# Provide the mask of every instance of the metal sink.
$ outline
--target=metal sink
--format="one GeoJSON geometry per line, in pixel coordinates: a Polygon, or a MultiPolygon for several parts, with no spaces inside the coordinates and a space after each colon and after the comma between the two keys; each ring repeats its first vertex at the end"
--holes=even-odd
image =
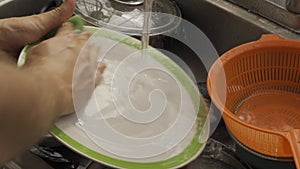
{"type": "MultiPolygon", "coordinates": [[[[291,39],[300,39],[300,35],[282,27],[274,22],[250,12],[249,11],[230,2],[231,0],[174,0],[182,12],[182,17],[195,25],[204,32],[213,44],[217,51],[220,55],[230,49],[241,44],[258,39],[263,33],[275,33],[280,35],[283,37],[291,39]]],[[[0,0],[0,18],[15,16],[21,16],[39,13],[48,10],[47,7],[51,4],[58,4],[61,0],[0,0]],[[3,2],[8,2],[3,4],[3,2]]],[[[167,42],[164,48],[178,55],[190,68],[196,77],[197,82],[205,82],[207,71],[194,53],[189,50],[186,46],[182,45],[179,48],[177,43],[167,42]]]]}
{"type": "MultiPolygon", "coordinates": [[[[267,19],[253,13],[228,1],[222,0],[174,0],[181,10],[183,18],[191,22],[204,32],[210,40],[220,55],[232,48],[241,44],[259,39],[262,34],[271,33],[279,34],[281,36],[288,39],[300,39],[300,35],[285,28],[267,19]]],[[[194,74],[198,82],[205,82],[206,80],[207,71],[196,55],[187,48],[183,49],[176,47],[172,44],[167,44],[166,48],[179,55],[188,65],[194,74]]]]}
{"type": "Polygon", "coordinates": [[[300,39],[300,34],[295,33],[286,29],[271,21],[258,15],[254,14],[243,8],[224,0],[175,0],[182,12],[183,17],[191,22],[200,28],[209,38],[212,42],[219,53],[221,54],[230,49],[240,44],[250,41],[257,40],[262,34],[267,33],[275,33],[280,35],[285,38],[294,39],[300,39]]]}
{"type": "Polygon", "coordinates": [[[53,0],[9,0],[0,0],[0,19],[3,18],[14,17],[21,16],[25,16],[29,15],[36,14],[43,12],[50,6],[57,1],[53,0]]]}
{"type": "MultiPolygon", "coordinates": [[[[285,28],[263,17],[250,12],[247,10],[228,1],[222,0],[175,0],[182,13],[182,17],[195,25],[205,33],[212,43],[220,55],[234,47],[247,42],[259,39],[262,34],[271,33],[279,34],[282,37],[290,39],[300,39],[300,35],[285,28]]],[[[0,0],[0,18],[28,15],[38,13],[45,11],[48,5],[58,1],[52,0],[4,0],[0,0]],[[3,5],[4,1],[8,2],[3,5]]],[[[176,46],[179,44],[173,41],[168,41],[170,42],[165,44],[165,49],[166,49],[178,55],[187,65],[192,71],[196,77],[197,82],[205,83],[207,74],[207,72],[202,63],[195,54],[184,45],[176,46]]],[[[227,145],[230,145],[230,139],[226,133],[226,130],[222,122],[213,136],[217,140],[221,141],[227,145]]]]}

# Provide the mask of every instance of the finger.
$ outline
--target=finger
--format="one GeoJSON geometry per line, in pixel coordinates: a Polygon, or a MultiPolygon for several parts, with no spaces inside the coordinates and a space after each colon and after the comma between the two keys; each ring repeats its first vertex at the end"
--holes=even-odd
{"type": "MultiPolygon", "coordinates": [[[[98,57],[100,46],[94,43],[87,43],[82,50],[81,49],[80,55],[77,59],[73,74],[72,84],[73,86],[73,98],[78,98],[74,100],[75,111],[85,107],[92,94],[95,84],[98,80],[96,79],[95,81],[95,78],[97,70],[97,55],[98,57]]],[[[84,37],[85,34],[81,35],[80,36],[84,37]]]]}
{"type": "Polygon", "coordinates": [[[100,84],[102,77],[102,73],[98,72],[96,72],[94,83],[94,87],[96,87],[100,84]]]}
{"type": "Polygon", "coordinates": [[[107,66],[103,63],[99,63],[98,67],[98,71],[101,73],[103,73],[106,67],[107,66]]]}
{"type": "Polygon", "coordinates": [[[71,17],[75,9],[75,5],[76,1],[74,0],[65,0],[63,4],[60,6],[48,12],[33,16],[30,16],[26,18],[24,22],[27,20],[33,24],[36,28],[36,33],[40,35],[43,35],[47,33],[56,27],[58,27],[68,20],[67,19],[71,17]]]}
{"type": "Polygon", "coordinates": [[[83,32],[79,34],[78,39],[81,43],[85,43],[91,36],[91,33],[87,31],[83,31],[83,32]]]}
{"type": "Polygon", "coordinates": [[[75,0],[65,0],[63,4],[51,11],[44,13],[36,15],[28,16],[24,17],[20,17],[5,19],[2,24],[2,31],[8,35],[13,42],[13,46],[17,48],[32,43],[36,41],[49,32],[53,29],[63,24],[73,13],[75,9],[75,0]],[[14,32],[14,36],[11,36],[12,32],[14,32]]]}
{"type": "Polygon", "coordinates": [[[96,74],[95,79],[95,87],[99,85],[102,79],[102,75],[106,67],[107,66],[103,63],[99,63],[96,74]]]}
{"type": "Polygon", "coordinates": [[[64,36],[68,34],[73,34],[74,32],[74,28],[72,23],[67,22],[65,23],[64,23],[62,27],[59,28],[55,36],[64,36]]]}
{"type": "Polygon", "coordinates": [[[99,63],[96,74],[95,79],[95,87],[99,85],[102,79],[102,75],[106,67],[107,66],[103,63],[99,63]]]}
{"type": "MultiPolygon", "coordinates": [[[[76,44],[83,47],[81,50],[82,50],[83,54],[83,55],[90,56],[93,51],[94,53],[93,45],[90,44],[85,47],[86,44],[88,40],[91,36],[91,33],[87,32],[84,32],[80,33],[80,34],[76,36],[76,42],[77,40],[76,44]]],[[[90,59],[88,56],[86,59],[90,59]]]]}

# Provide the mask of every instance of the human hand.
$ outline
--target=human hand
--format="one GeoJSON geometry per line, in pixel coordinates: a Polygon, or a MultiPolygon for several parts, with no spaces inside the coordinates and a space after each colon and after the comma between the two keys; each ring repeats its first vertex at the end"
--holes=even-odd
{"type": "Polygon", "coordinates": [[[65,115],[74,112],[74,108],[72,96],[72,78],[75,64],[79,62],[81,66],[76,68],[78,73],[84,76],[85,81],[80,84],[76,83],[78,89],[80,88],[82,98],[78,104],[85,105],[92,93],[86,93],[84,89],[88,86],[94,85],[94,80],[95,70],[97,70],[97,66],[100,73],[104,71],[105,66],[101,63],[98,67],[97,56],[99,50],[99,46],[86,46],[82,52],[82,48],[90,36],[90,32],[83,32],[78,35],[74,33],[73,26],[72,24],[67,22],[60,28],[54,37],[44,41],[30,49],[28,53],[25,65],[21,67],[31,74],[37,76],[40,80],[42,76],[47,76],[46,80],[50,83],[54,83],[49,90],[58,91],[56,97],[59,107],[57,111],[62,115],[65,115]],[[79,54],[81,53],[86,54],[78,59],[79,54]]]}
{"type": "Polygon", "coordinates": [[[0,19],[0,56],[5,56],[11,59],[15,58],[16,59],[19,54],[20,50],[26,45],[34,42],[41,38],[44,35],[53,29],[60,26],[72,15],[75,9],[75,0],[65,0],[63,4],[59,7],[51,11],[44,13],[36,15],[29,16],[4,19],[0,19]]]}

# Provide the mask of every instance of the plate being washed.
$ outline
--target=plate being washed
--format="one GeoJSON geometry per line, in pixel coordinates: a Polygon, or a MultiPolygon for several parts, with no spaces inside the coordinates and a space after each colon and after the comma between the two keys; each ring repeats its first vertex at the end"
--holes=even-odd
{"type": "MultiPolygon", "coordinates": [[[[145,118],[135,119],[140,115],[134,116],[127,111],[111,107],[106,103],[112,103],[118,94],[122,95],[122,90],[115,93],[113,90],[107,91],[116,95],[109,97],[103,96],[103,90],[112,89],[106,86],[114,82],[118,83],[123,76],[114,79],[111,74],[120,71],[126,71],[131,68],[121,69],[119,65],[127,62],[132,63],[130,59],[134,59],[141,46],[140,41],[126,35],[106,29],[86,26],[84,29],[93,32],[92,41],[102,44],[100,55],[108,56],[102,60],[107,66],[99,86],[95,90],[92,98],[84,111],[75,113],[61,118],[57,121],[51,130],[51,134],[71,149],[82,155],[101,163],[112,167],[121,168],[178,168],[187,164],[196,158],[204,149],[208,136],[209,132],[208,122],[205,122],[207,114],[203,99],[199,93],[197,86],[181,68],[170,59],[154,48],[150,47],[147,53],[150,56],[148,62],[152,62],[159,66],[159,69],[142,69],[146,74],[140,77],[140,80],[148,80],[152,75],[149,70],[155,73],[157,70],[167,72],[166,77],[173,79],[174,85],[167,84],[167,90],[178,84],[178,90],[182,93],[179,95],[170,95],[173,97],[177,96],[181,98],[180,111],[177,115],[172,111],[152,119],[145,118]],[[121,136],[128,136],[121,139],[116,133],[120,133],[121,136]],[[105,128],[105,125],[110,125],[110,128],[105,128]],[[93,99],[98,102],[93,104],[93,99]],[[123,58],[123,56],[131,56],[127,58],[123,58]],[[112,64],[118,62],[118,66],[112,64]],[[135,121],[140,119],[140,123],[135,121]],[[122,113],[116,112],[116,109],[122,113]],[[107,46],[109,50],[105,50],[107,46]]],[[[34,45],[28,45],[21,52],[18,62],[19,67],[25,63],[28,50],[34,45]]],[[[134,92],[139,89],[139,85],[133,85],[134,92]]],[[[164,111],[168,109],[173,110],[171,105],[164,107],[164,111]]],[[[148,101],[152,101],[149,95],[148,101]]],[[[152,81],[156,82],[157,78],[152,81]]],[[[145,102],[140,101],[141,104],[145,102]]]]}

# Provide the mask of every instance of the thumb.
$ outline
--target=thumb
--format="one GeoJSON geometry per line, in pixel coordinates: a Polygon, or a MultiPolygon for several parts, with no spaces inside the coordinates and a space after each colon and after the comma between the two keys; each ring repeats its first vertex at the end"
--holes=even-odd
{"type": "Polygon", "coordinates": [[[75,9],[75,5],[76,1],[74,0],[64,0],[64,3],[60,6],[50,11],[37,15],[30,16],[26,18],[33,26],[40,35],[44,35],[53,29],[60,26],[69,19],[72,15],[75,9]]]}
{"type": "Polygon", "coordinates": [[[67,19],[71,17],[75,9],[76,0],[64,0],[64,3],[60,6],[48,12],[36,15],[6,19],[2,26],[9,37],[6,37],[14,44],[5,44],[12,49],[10,50],[16,50],[12,48],[18,48],[19,48],[30,43],[32,43],[40,39],[44,35],[53,29],[63,24],[67,19]]]}

